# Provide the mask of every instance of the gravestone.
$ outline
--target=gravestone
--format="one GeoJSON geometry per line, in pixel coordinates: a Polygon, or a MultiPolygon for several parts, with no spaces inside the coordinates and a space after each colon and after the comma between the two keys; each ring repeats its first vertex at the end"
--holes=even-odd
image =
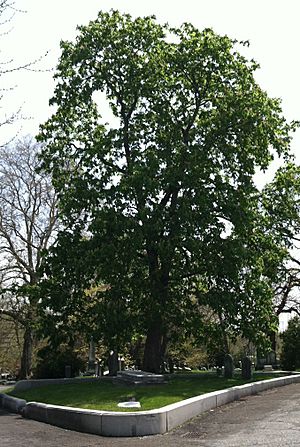
{"type": "Polygon", "coordinates": [[[251,359],[248,357],[246,357],[242,359],[242,378],[245,380],[250,380],[252,377],[252,366],[251,359]]]}
{"type": "Polygon", "coordinates": [[[119,368],[118,354],[114,351],[110,351],[108,362],[109,376],[117,376],[117,375],[119,368]]]}
{"type": "Polygon", "coordinates": [[[102,359],[97,359],[95,367],[95,373],[96,377],[101,377],[102,375],[102,359]]]}
{"type": "Polygon", "coordinates": [[[276,353],[273,351],[271,351],[267,353],[266,358],[266,364],[274,366],[276,365],[276,353]]]}
{"type": "Polygon", "coordinates": [[[224,358],[224,377],[229,379],[233,377],[234,369],[233,359],[231,355],[230,354],[226,354],[224,358]]]}
{"type": "Polygon", "coordinates": [[[65,378],[71,378],[71,371],[72,373],[71,365],[65,365],[65,378]]]}
{"type": "Polygon", "coordinates": [[[172,358],[170,356],[168,360],[168,365],[170,374],[173,374],[174,372],[174,363],[172,358]]]}
{"type": "Polygon", "coordinates": [[[125,370],[125,360],[123,356],[119,356],[118,359],[118,370],[121,371],[125,370]]]}

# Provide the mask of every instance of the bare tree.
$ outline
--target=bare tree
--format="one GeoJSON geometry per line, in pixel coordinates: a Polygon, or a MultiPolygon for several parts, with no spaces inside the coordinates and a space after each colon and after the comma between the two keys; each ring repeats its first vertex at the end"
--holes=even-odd
{"type": "Polygon", "coordinates": [[[294,257],[290,255],[290,261],[289,265],[283,268],[279,282],[274,287],[275,292],[274,309],[277,316],[284,313],[294,313],[300,316],[300,261],[294,257]]]}
{"type": "Polygon", "coordinates": [[[17,322],[8,317],[2,316],[0,319],[0,331],[1,335],[0,340],[0,373],[9,373],[15,375],[19,367],[22,351],[22,328],[20,328],[17,322]]]}
{"type": "MultiPolygon", "coordinates": [[[[8,132],[8,126],[16,123],[16,121],[21,121],[25,118],[28,119],[28,117],[23,117],[21,113],[22,109],[22,104],[18,105],[16,109],[11,110],[9,100],[11,91],[16,87],[12,79],[12,75],[16,72],[30,71],[31,72],[43,72],[49,70],[41,69],[38,65],[39,62],[44,59],[48,52],[32,60],[20,62],[15,60],[9,55],[5,56],[0,49],[0,78],[1,82],[0,91],[0,127],[1,131],[0,142],[0,147],[11,141],[19,134],[20,130],[14,126],[13,132],[8,132]]],[[[1,49],[5,51],[5,38],[12,30],[13,20],[16,13],[23,13],[27,12],[16,8],[14,0],[0,0],[0,33],[1,49]]]]}
{"type": "Polygon", "coordinates": [[[23,349],[21,362],[20,377],[24,378],[30,376],[32,351],[35,335],[35,326],[37,315],[38,295],[34,292],[40,280],[39,271],[43,253],[54,240],[58,224],[56,205],[56,197],[48,175],[37,173],[38,157],[40,147],[33,139],[28,138],[11,145],[0,149],[0,278],[1,282],[0,315],[6,316],[17,322],[22,327],[24,332],[23,349]]]}
{"type": "MultiPolygon", "coordinates": [[[[14,2],[10,0],[0,0],[0,38],[4,39],[4,36],[10,32],[10,25],[14,16],[16,11],[14,7],[14,2]]],[[[1,59],[0,64],[0,76],[1,82],[0,97],[0,101],[4,101],[3,100],[8,91],[12,89],[12,86],[4,86],[5,82],[5,78],[11,73],[15,71],[20,70],[31,65],[15,65],[13,59],[1,59]]],[[[0,122],[1,127],[14,123],[18,117],[20,112],[20,109],[13,111],[1,111],[0,122]]]]}

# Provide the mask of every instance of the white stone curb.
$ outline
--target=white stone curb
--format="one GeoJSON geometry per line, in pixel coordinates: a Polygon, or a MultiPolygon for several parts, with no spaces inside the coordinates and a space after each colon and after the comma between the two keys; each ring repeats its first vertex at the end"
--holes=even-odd
{"type": "Polygon", "coordinates": [[[123,413],[91,410],[45,404],[37,402],[28,402],[8,396],[4,394],[0,395],[0,406],[14,412],[21,412],[24,417],[47,423],[68,429],[105,436],[125,437],[162,434],[185,422],[195,416],[246,396],[258,393],[265,390],[284,385],[300,382],[300,374],[260,381],[202,395],[191,398],[154,410],[123,413]]]}
{"type": "Polygon", "coordinates": [[[5,394],[0,394],[0,407],[4,408],[14,413],[22,413],[23,409],[26,405],[26,400],[13,397],[10,396],[5,394]]]}

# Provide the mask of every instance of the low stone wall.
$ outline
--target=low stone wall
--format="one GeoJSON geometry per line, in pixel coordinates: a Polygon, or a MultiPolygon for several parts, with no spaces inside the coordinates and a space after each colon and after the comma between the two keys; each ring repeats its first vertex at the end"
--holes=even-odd
{"type": "Polygon", "coordinates": [[[258,393],[271,388],[300,382],[300,374],[265,380],[214,392],[184,400],[180,402],[155,410],[123,413],[89,410],[51,405],[35,402],[28,402],[5,395],[0,395],[0,405],[11,411],[21,412],[23,416],[29,418],[61,427],[67,429],[75,430],[105,436],[140,436],[161,434],[166,432],[202,413],[246,396],[258,393]]]}
{"type": "Polygon", "coordinates": [[[72,378],[50,379],[44,379],[28,380],[24,380],[18,381],[14,387],[14,390],[18,391],[22,391],[44,386],[62,384],[67,384],[87,382],[95,382],[105,380],[112,380],[112,377],[92,377],[90,378],[72,378]]]}

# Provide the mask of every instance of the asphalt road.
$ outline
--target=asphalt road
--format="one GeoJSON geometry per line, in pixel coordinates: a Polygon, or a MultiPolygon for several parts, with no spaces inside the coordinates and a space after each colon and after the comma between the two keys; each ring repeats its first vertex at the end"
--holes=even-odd
{"type": "Polygon", "coordinates": [[[108,438],[69,431],[31,420],[27,420],[17,415],[4,412],[0,409],[0,447],[21,447],[29,445],[35,447],[122,447],[126,446],[135,447],[172,447],[192,446],[211,447],[251,447],[261,446],[268,447],[300,447],[300,384],[293,384],[264,392],[255,396],[250,396],[244,399],[224,406],[195,418],[167,434],[140,438],[108,438]]]}

